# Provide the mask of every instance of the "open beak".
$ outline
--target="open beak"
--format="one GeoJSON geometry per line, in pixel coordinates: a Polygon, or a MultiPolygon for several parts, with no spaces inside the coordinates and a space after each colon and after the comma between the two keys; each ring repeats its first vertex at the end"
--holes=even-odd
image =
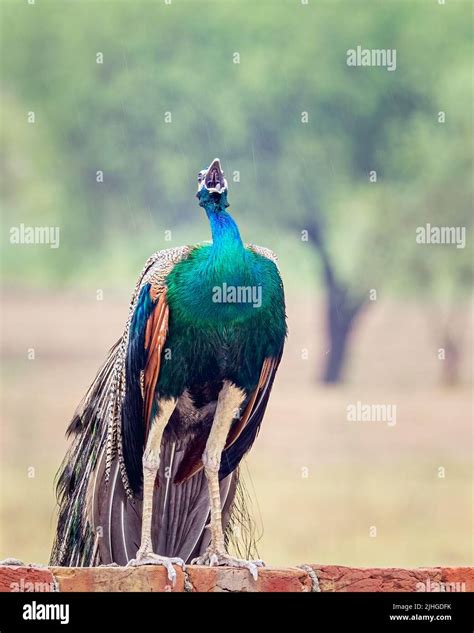
{"type": "Polygon", "coordinates": [[[205,176],[204,186],[209,190],[207,191],[221,193],[227,186],[221,166],[219,158],[215,158],[210,165],[205,176]]]}

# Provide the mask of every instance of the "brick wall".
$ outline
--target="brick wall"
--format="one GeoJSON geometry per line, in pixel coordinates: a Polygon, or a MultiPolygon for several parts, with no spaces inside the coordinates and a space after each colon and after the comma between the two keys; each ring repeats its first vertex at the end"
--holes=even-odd
{"type": "Polygon", "coordinates": [[[474,591],[474,567],[444,567],[405,569],[399,568],[358,568],[338,566],[325,566],[313,564],[290,568],[264,568],[260,570],[258,580],[254,581],[246,570],[217,567],[188,566],[185,573],[176,566],[177,578],[174,587],[169,581],[164,568],[151,566],[134,568],[114,567],[82,568],[68,568],[9,565],[0,567],[0,591],[6,592],[15,591],[91,591],[95,592],[106,591],[182,592],[186,591],[203,592],[265,592],[269,591],[300,592],[320,591],[325,592],[357,592],[474,591]]]}

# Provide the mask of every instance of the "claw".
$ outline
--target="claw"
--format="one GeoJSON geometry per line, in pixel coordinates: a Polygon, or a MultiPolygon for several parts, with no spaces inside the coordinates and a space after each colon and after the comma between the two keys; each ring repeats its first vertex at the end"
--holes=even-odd
{"type": "Polygon", "coordinates": [[[262,560],[247,560],[235,558],[226,553],[224,553],[214,550],[208,549],[203,555],[190,561],[192,565],[224,566],[248,569],[252,577],[256,581],[258,578],[258,568],[266,565],[262,560]]]}
{"type": "Polygon", "coordinates": [[[146,565],[161,565],[165,567],[167,571],[168,578],[174,587],[176,581],[176,572],[173,565],[178,565],[184,572],[185,568],[185,564],[183,559],[176,557],[169,558],[169,557],[158,555],[152,552],[142,552],[139,550],[135,559],[131,559],[127,564],[127,566],[136,567],[146,565]]]}
{"type": "Polygon", "coordinates": [[[185,571],[186,567],[184,560],[178,557],[174,557],[170,559],[173,565],[174,564],[175,564],[181,567],[182,570],[185,571]]]}

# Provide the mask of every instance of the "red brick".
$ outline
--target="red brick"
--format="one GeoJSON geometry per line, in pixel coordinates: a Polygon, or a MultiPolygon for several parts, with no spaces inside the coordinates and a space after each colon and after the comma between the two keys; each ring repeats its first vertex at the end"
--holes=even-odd
{"type": "Polygon", "coordinates": [[[143,566],[139,567],[106,567],[50,568],[59,586],[60,592],[71,592],[75,591],[82,592],[132,591],[141,592],[182,592],[184,588],[184,573],[179,567],[175,567],[177,574],[176,582],[174,587],[168,578],[166,569],[161,566],[143,566]]]}
{"type": "Polygon", "coordinates": [[[54,579],[52,573],[48,568],[44,568],[23,566],[0,566],[0,592],[13,592],[17,591],[24,592],[33,592],[31,591],[44,592],[55,591],[54,579]]]}
{"type": "Polygon", "coordinates": [[[311,582],[307,574],[302,570],[296,568],[278,569],[266,567],[259,569],[257,581],[254,580],[248,570],[222,567],[188,566],[187,572],[194,591],[199,592],[299,592],[311,590],[311,582]]]}
{"type": "Polygon", "coordinates": [[[428,580],[438,583],[441,579],[441,568],[418,568],[414,569],[408,568],[356,568],[341,566],[328,566],[310,565],[318,576],[321,592],[411,592],[422,591],[428,580]]]}
{"type": "Polygon", "coordinates": [[[270,568],[259,571],[259,584],[258,591],[267,592],[310,592],[312,588],[312,583],[310,578],[306,572],[297,568],[275,569],[270,568]]]}
{"type": "Polygon", "coordinates": [[[449,567],[441,569],[441,580],[445,583],[459,583],[461,586],[461,590],[465,590],[467,592],[474,592],[474,567],[449,567]]]}

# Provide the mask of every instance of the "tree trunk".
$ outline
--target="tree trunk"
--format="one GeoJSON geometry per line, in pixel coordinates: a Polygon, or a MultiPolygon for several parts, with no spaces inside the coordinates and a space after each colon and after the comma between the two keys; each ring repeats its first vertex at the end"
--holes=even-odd
{"type": "Polygon", "coordinates": [[[346,359],[350,334],[356,318],[363,304],[363,300],[350,300],[348,289],[340,284],[335,283],[332,278],[331,284],[327,284],[328,297],[327,310],[327,330],[330,347],[324,369],[322,379],[324,383],[331,384],[340,382],[342,378],[342,372],[346,359]]]}
{"type": "Polygon", "coordinates": [[[323,382],[331,384],[340,382],[342,375],[342,371],[345,361],[348,345],[348,337],[350,330],[351,324],[347,322],[343,323],[339,322],[329,327],[329,339],[330,347],[323,373],[323,382]]]}
{"type": "MultiPolygon", "coordinates": [[[[348,348],[349,336],[357,315],[367,299],[360,291],[357,295],[350,294],[348,285],[338,279],[331,259],[327,249],[318,213],[313,212],[306,218],[305,223],[308,240],[313,244],[320,258],[327,299],[327,334],[330,347],[321,380],[326,383],[336,383],[340,382],[348,348]]],[[[313,205],[313,200],[306,197],[304,202],[307,208],[311,209],[313,205]]],[[[303,193],[307,191],[303,188],[303,193]]]]}
{"type": "Polygon", "coordinates": [[[444,341],[445,357],[442,367],[442,383],[446,386],[451,387],[460,383],[460,367],[461,357],[459,347],[452,334],[446,332],[444,341]]]}

